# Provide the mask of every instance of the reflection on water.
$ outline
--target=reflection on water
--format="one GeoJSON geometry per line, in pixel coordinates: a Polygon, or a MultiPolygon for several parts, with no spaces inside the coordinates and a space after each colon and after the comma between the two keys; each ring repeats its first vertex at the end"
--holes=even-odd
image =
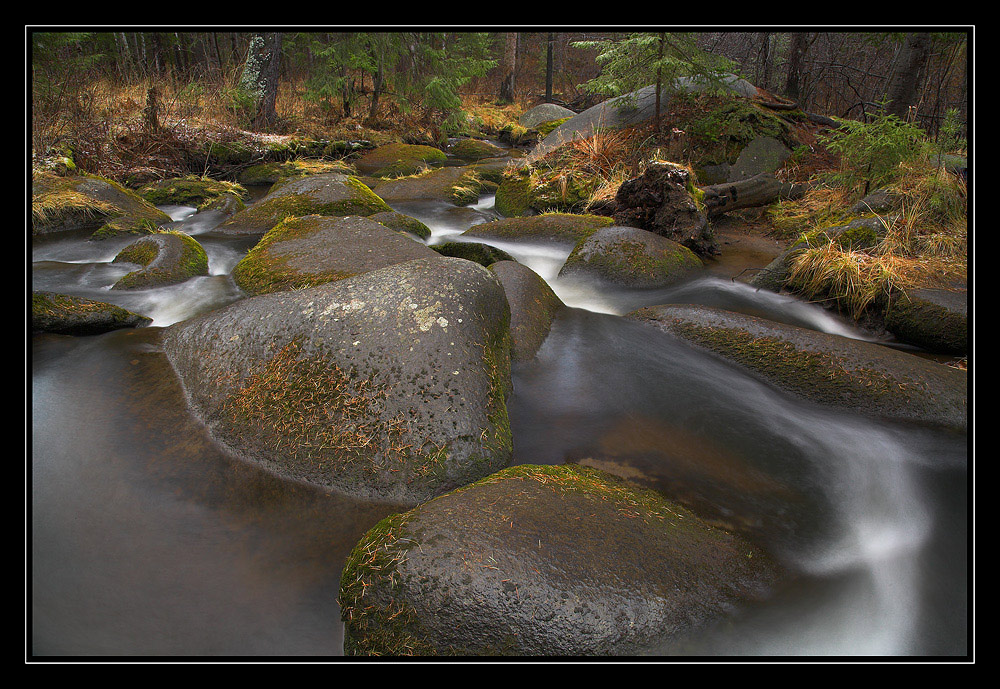
{"type": "MultiPolygon", "coordinates": [[[[570,247],[489,241],[539,273],[572,308],[561,311],[535,360],[515,365],[509,409],[516,462],[589,464],[661,491],[717,524],[740,532],[767,548],[794,573],[793,583],[774,600],[681,644],[653,650],[664,655],[964,655],[967,651],[967,563],[966,438],[917,427],[888,424],[816,406],[774,390],[734,366],[620,314],[655,303],[702,303],[851,337],[865,336],[819,308],[718,277],[701,277],[665,290],[627,290],[557,277],[570,247]]],[[[182,391],[160,347],[160,327],[88,337],[36,336],[32,339],[31,570],[31,643],[33,655],[320,656],[342,654],[342,630],[336,598],[343,561],[362,534],[396,506],[364,502],[276,477],[226,455],[188,412],[182,391]]],[[[92,242],[77,234],[39,240],[33,247],[32,287],[110,301],[153,318],[162,327],[243,298],[228,275],[251,242],[211,235],[217,219],[174,208],[175,227],[196,235],[210,255],[210,275],[165,288],[128,292],[108,289],[129,267],[109,263],[129,239],[92,242]]],[[[396,209],[425,221],[436,244],[494,216],[490,197],[460,209],[445,203],[398,204],[396,209]]]]}

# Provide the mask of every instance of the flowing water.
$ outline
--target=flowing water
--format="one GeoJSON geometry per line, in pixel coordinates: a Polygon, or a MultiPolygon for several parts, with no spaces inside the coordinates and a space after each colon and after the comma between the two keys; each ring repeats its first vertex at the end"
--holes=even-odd
{"type": "MultiPolygon", "coordinates": [[[[636,291],[557,277],[571,246],[490,241],[539,273],[567,304],[534,361],[513,366],[514,390],[509,405],[516,463],[587,463],[652,487],[693,508],[709,521],[739,531],[764,546],[795,573],[794,583],[774,599],[694,638],[653,650],[658,654],[694,656],[963,656],[968,654],[968,506],[967,437],[931,429],[891,424],[813,405],[764,385],[738,368],[620,316],[639,306],[663,303],[702,303],[849,337],[867,336],[814,305],[749,287],[713,272],[670,289],[636,291]]],[[[210,256],[210,274],[172,287],[126,292],[108,288],[131,268],[110,262],[129,239],[94,242],[73,233],[35,240],[32,249],[32,287],[108,301],[153,318],[152,327],[89,337],[41,335],[31,338],[30,652],[36,656],[334,656],[342,654],[343,632],[336,598],[343,561],[365,531],[400,506],[363,502],[273,476],[222,452],[186,409],[182,392],[160,346],[161,328],[243,298],[228,276],[251,242],[211,235],[220,217],[168,206],[175,227],[198,237],[210,256]]],[[[398,204],[395,209],[421,219],[432,229],[431,244],[451,240],[474,224],[493,219],[491,196],[463,209],[437,202],[398,204]]]]}

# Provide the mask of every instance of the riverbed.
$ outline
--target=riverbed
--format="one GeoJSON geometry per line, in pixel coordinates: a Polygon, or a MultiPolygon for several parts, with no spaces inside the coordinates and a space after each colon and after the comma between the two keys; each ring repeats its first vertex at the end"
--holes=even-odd
{"type": "MultiPolygon", "coordinates": [[[[662,290],[626,290],[557,276],[570,246],[491,241],[542,276],[566,304],[534,360],[513,365],[513,392],[508,404],[516,463],[582,463],[610,471],[682,502],[710,522],[740,532],[765,548],[793,572],[795,583],[772,600],[704,633],[650,650],[656,655],[709,657],[774,656],[965,656],[968,652],[968,451],[966,435],[887,422],[824,408],[776,390],[741,369],[621,316],[639,306],[664,303],[707,304],[852,338],[875,338],[814,304],[752,288],[735,277],[743,268],[729,255],[686,283],[662,290]]],[[[222,216],[167,206],[175,227],[198,238],[209,254],[209,274],[174,286],[128,292],[109,289],[130,268],[110,262],[130,238],[93,241],[72,232],[33,241],[32,287],[111,302],[154,319],[150,327],[87,337],[37,335],[30,339],[31,406],[28,609],[31,653],[35,656],[304,657],[332,658],[343,654],[343,627],[336,598],[344,559],[366,530],[400,506],[367,502],[279,478],[226,454],[191,414],[160,344],[162,328],[244,298],[229,275],[253,241],[212,235],[222,216]]],[[[428,244],[455,239],[465,229],[495,217],[490,196],[467,208],[431,201],[400,204],[394,209],[420,219],[433,230],[428,244]]]]}

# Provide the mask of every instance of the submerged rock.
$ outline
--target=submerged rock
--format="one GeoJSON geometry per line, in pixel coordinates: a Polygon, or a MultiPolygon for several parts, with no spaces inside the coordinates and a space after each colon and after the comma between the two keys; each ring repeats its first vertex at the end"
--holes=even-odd
{"type": "Polygon", "coordinates": [[[820,403],[872,416],[932,424],[964,431],[967,424],[967,373],[880,345],[801,328],[711,307],[684,305],[660,305],[640,309],[629,314],[629,318],[646,322],[745,367],[777,387],[820,403]]]}
{"type": "Polygon", "coordinates": [[[595,230],[612,225],[614,220],[605,216],[564,213],[547,213],[541,215],[519,218],[506,218],[475,225],[463,233],[461,237],[484,238],[512,241],[546,242],[546,241],[575,244],[593,234],[595,230]]]}
{"type": "Polygon", "coordinates": [[[533,358],[549,333],[552,322],[558,312],[565,305],[540,276],[528,267],[513,260],[503,260],[492,264],[488,267],[499,279],[504,288],[511,311],[511,360],[524,361],[533,358]]]}
{"type": "Polygon", "coordinates": [[[469,261],[437,256],[403,263],[312,288],[272,293],[239,301],[226,308],[172,326],[164,332],[164,350],[183,383],[191,405],[217,440],[240,458],[258,464],[286,478],[304,481],[354,496],[413,505],[506,467],[513,452],[505,402],[510,389],[509,354],[509,308],[501,285],[489,270],[469,261]]]}
{"type": "Polygon", "coordinates": [[[728,616],[739,604],[766,597],[782,576],[777,566],[759,549],[740,538],[702,523],[695,515],[651,491],[639,490],[604,472],[576,465],[548,466],[523,465],[507,469],[406,512],[388,517],[368,532],[350,555],[341,578],[340,603],[345,626],[346,655],[631,655],[675,639],[728,616]]]}
{"type": "Polygon", "coordinates": [[[46,332],[71,335],[95,335],[118,329],[140,327],[151,324],[152,319],[129,311],[113,304],[45,291],[32,293],[32,332],[46,332]]]}
{"type": "Polygon", "coordinates": [[[266,196],[245,210],[237,213],[216,227],[213,232],[226,235],[262,235],[289,216],[322,215],[340,217],[351,215],[368,216],[378,212],[391,211],[390,207],[358,179],[340,173],[328,173],[288,179],[275,184],[266,196]]]}
{"type": "Polygon", "coordinates": [[[687,277],[703,268],[701,260],[688,248],[669,239],[645,230],[629,227],[613,226],[600,229],[576,245],[560,271],[559,276],[592,275],[625,287],[642,288],[669,286],[687,277]]]}
{"type": "Polygon", "coordinates": [[[441,255],[461,258],[473,261],[487,267],[499,261],[510,261],[514,258],[502,250],[484,243],[459,241],[445,242],[433,245],[429,247],[441,255]]]}
{"type": "Polygon", "coordinates": [[[115,263],[123,262],[143,265],[142,269],[128,273],[113,285],[111,289],[142,289],[180,283],[193,277],[208,274],[208,259],[204,248],[192,237],[182,232],[159,232],[140,239],[126,246],[114,259],[115,263]]]}
{"type": "Polygon", "coordinates": [[[350,216],[340,218],[317,215],[286,218],[269,231],[233,269],[233,279],[240,288],[250,294],[263,294],[281,290],[296,289],[344,279],[390,265],[436,255],[430,248],[369,218],[350,216]]]}

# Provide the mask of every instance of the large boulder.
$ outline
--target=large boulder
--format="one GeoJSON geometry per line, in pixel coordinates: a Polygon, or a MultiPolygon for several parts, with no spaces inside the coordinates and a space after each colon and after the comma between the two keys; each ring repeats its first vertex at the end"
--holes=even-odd
{"type": "Polygon", "coordinates": [[[458,158],[468,161],[478,161],[483,159],[496,158],[502,156],[506,153],[505,149],[499,147],[489,142],[476,139],[467,138],[456,141],[448,146],[448,153],[458,158]]]}
{"type": "Polygon", "coordinates": [[[367,216],[392,209],[357,178],[338,173],[329,173],[290,178],[276,183],[265,197],[245,210],[235,214],[215,228],[213,232],[226,235],[262,235],[290,216],[322,215],[341,217],[350,215],[367,216]]]}
{"type": "Polygon", "coordinates": [[[702,523],[694,514],[651,491],[637,489],[608,474],[585,466],[515,466],[406,512],[386,518],[367,533],[350,555],[341,578],[340,603],[345,626],[346,655],[507,655],[538,656],[635,655],[659,647],[726,618],[743,604],[767,598],[781,581],[782,572],[764,552],[739,537],[702,523]]]}
{"type": "Polygon", "coordinates": [[[777,171],[792,155],[791,151],[779,140],[773,137],[763,136],[754,139],[742,150],[729,172],[727,181],[731,182],[745,180],[762,173],[772,173],[777,171]]]}
{"type": "Polygon", "coordinates": [[[51,173],[37,173],[32,175],[32,235],[82,229],[95,229],[94,239],[125,234],[145,234],[156,231],[160,225],[171,223],[171,217],[135,193],[110,180],[85,174],[61,176],[51,173]]]}
{"type": "Polygon", "coordinates": [[[372,180],[373,191],[381,198],[390,203],[427,200],[438,200],[450,202],[456,205],[464,205],[476,200],[483,188],[482,181],[474,171],[460,166],[454,166],[431,170],[421,175],[394,179],[372,180]]]}
{"type": "Polygon", "coordinates": [[[169,231],[152,234],[135,241],[124,248],[117,254],[113,262],[133,263],[143,267],[125,275],[113,285],[111,289],[143,289],[181,283],[193,277],[208,275],[208,257],[203,247],[191,236],[179,231],[169,231]]]}
{"type": "Polygon", "coordinates": [[[575,246],[560,271],[560,277],[573,276],[594,276],[628,288],[647,288],[668,286],[686,278],[703,268],[701,260],[687,247],[657,234],[633,227],[612,226],[599,229],[575,246]]]}
{"type": "Polygon", "coordinates": [[[394,264],[435,256],[434,251],[409,236],[391,229],[372,219],[358,216],[335,217],[310,215],[285,219],[269,231],[233,269],[233,279],[242,290],[254,295],[289,289],[298,289],[347,278],[394,264]]]}
{"type": "Polygon", "coordinates": [[[761,318],[710,307],[686,305],[658,305],[633,311],[628,317],[647,323],[743,366],[778,388],[823,404],[877,417],[924,423],[964,431],[967,425],[967,374],[963,371],[881,345],[778,323],[761,318]]]}
{"type": "Polygon", "coordinates": [[[513,451],[505,401],[510,390],[509,353],[509,308],[501,285],[487,269],[470,261],[436,256],[403,263],[320,286],[253,297],[166,329],[163,348],[183,383],[193,410],[206,424],[213,436],[239,458],[258,464],[286,478],[300,480],[354,496],[414,505],[506,467],[513,451]]]}
{"type": "Polygon", "coordinates": [[[151,324],[152,319],[129,311],[113,304],[67,295],[44,291],[32,293],[32,303],[31,326],[32,332],[46,332],[71,335],[95,335],[118,329],[140,327],[151,324]]]}
{"type": "MultiPolygon", "coordinates": [[[[577,138],[587,138],[600,129],[616,129],[637,125],[654,117],[656,110],[656,86],[652,85],[600,103],[571,118],[556,128],[537,145],[525,159],[529,163],[533,163],[564,144],[577,138]]],[[[750,83],[733,75],[724,75],[716,82],[711,83],[696,77],[682,77],[675,80],[671,87],[660,89],[660,110],[664,112],[672,91],[693,93],[713,89],[720,89],[741,97],[751,98],[758,95],[758,90],[750,83]]]]}
{"type": "Polygon", "coordinates": [[[542,278],[527,266],[512,260],[494,262],[489,267],[503,285],[511,311],[511,360],[524,361],[533,358],[549,333],[552,322],[557,314],[565,305],[542,278]]]}
{"type": "Polygon", "coordinates": [[[552,103],[543,103],[528,110],[518,117],[518,123],[522,126],[528,128],[534,128],[546,122],[565,119],[577,115],[574,111],[559,105],[552,103]]]}

